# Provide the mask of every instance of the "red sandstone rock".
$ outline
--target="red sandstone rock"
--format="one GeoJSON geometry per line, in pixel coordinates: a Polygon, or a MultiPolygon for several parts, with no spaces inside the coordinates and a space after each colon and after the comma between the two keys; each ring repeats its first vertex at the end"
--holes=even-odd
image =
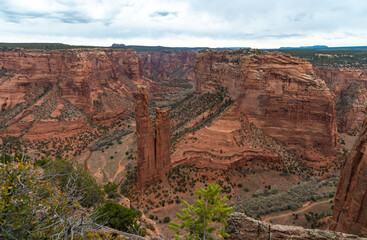
{"type": "Polygon", "coordinates": [[[274,52],[246,53],[246,50],[223,51],[215,50],[205,50],[197,55],[194,69],[196,90],[203,93],[216,91],[219,87],[227,88],[230,97],[238,102],[240,111],[246,114],[250,122],[254,123],[269,135],[278,139],[286,144],[289,149],[297,151],[301,147],[309,148],[315,146],[326,154],[332,155],[335,151],[336,141],[336,126],[334,94],[328,88],[323,80],[315,76],[311,64],[285,54],[274,52]]]}
{"type": "Polygon", "coordinates": [[[366,111],[367,103],[367,70],[337,68],[325,67],[321,67],[319,68],[315,68],[315,74],[324,80],[328,86],[336,95],[337,115],[337,119],[338,129],[342,131],[357,130],[361,128],[366,111]]]}
{"type": "Polygon", "coordinates": [[[360,236],[367,237],[367,160],[367,119],[366,117],[361,132],[344,164],[339,181],[336,195],[331,227],[332,230],[356,234],[360,236]]]}
{"type": "MultiPolygon", "coordinates": [[[[7,50],[0,52],[0,67],[1,71],[0,78],[0,105],[2,109],[0,120],[3,125],[8,125],[9,129],[3,129],[4,134],[19,135],[21,130],[29,130],[29,132],[40,133],[44,130],[39,127],[46,128],[48,132],[52,132],[54,124],[52,120],[57,119],[63,127],[67,127],[67,122],[84,121],[85,123],[80,125],[83,129],[89,118],[95,121],[103,121],[115,118],[123,113],[133,112],[134,99],[132,94],[135,90],[135,84],[141,82],[142,71],[139,62],[139,58],[134,50],[86,49],[74,49],[72,50],[56,50],[52,51],[36,50],[7,50]],[[40,125],[40,120],[46,120],[53,123],[47,127],[45,122],[40,125]]],[[[59,132],[58,129],[54,129],[54,133],[59,132]]]]}
{"type": "Polygon", "coordinates": [[[136,97],[136,109],[135,113],[136,125],[136,129],[138,149],[138,162],[137,177],[139,185],[143,186],[149,183],[155,182],[157,177],[157,171],[155,159],[155,146],[152,123],[149,114],[149,105],[148,94],[145,86],[138,86],[136,97]]]}
{"type": "Polygon", "coordinates": [[[192,73],[196,53],[192,51],[148,51],[146,52],[140,52],[138,53],[142,59],[141,61],[142,63],[144,75],[154,80],[165,80],[169,81],[176,80],[182,80],[184,79],[193,81],[193,71],[192,73]]]}
{"type": "Polygon", "coordinates": [[[158,107],[156,110],[155,133],[155,149],[156,153],[155,154],[158,174],[161,178],[165,176],[169,172],[171,167],[170,152],[170,129],[169,110],[160,110],[158,107]]]}
{"type": "Polygon", "coordinates": [[[156,111],[156,139],[154,139],[152,122],[149,115],[148,94],[145,86],[140,85],[137,90],[136,99],[136,110],[135,114],[136,122],[136,127],[138,150],[138,167],[137,174],[138,184],[140,187],[148,184],[154,183],[165,176],[169,171],[171,167],[170,154],[170,129],[169,114],[168,110],[162,111],[157,108],[156,111]]]}

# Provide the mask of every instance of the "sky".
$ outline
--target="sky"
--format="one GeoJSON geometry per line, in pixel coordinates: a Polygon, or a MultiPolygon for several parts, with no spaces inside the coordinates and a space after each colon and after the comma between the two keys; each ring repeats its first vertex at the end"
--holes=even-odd
{"type": "Polygon", "coordinates": [[[241,47],[264,48],[292,47],[318,45],[339,46],[367,46],[367,0],[181,0],[54,0],[0,0],[0,42],[53,42],[77,45],[109,46],[116,42],[128,45],[139,45],[181,47],[241,47]]]}

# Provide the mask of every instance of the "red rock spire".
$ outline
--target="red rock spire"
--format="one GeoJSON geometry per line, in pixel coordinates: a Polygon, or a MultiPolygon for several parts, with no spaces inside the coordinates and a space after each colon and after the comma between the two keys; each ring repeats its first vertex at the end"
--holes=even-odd
{"type": "Polygon", "coordinates": [[[138,150],[138,164],[137,175],[138,185],[141,187],[145,185],[154,183],[165,176],[169,171],[171,167],[170,156],[170,129],[169,114],[168,110],[161,111],[158,107],[156,110],[156,139],[154,139],[152,122],[149,115],[148,94],[145,86],[139,85],[137,89],[135,119],[136,117],[136,127],[138,150]]]}

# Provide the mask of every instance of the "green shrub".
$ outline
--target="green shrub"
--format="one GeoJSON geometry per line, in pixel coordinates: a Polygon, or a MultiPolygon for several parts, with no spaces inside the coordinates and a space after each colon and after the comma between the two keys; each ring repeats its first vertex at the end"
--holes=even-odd
{"type": "Polygon", "coordinates": [[[99,216],[96,221],[100,224],[102,224],[121,231],[129,232],[133,232],[134,229],[139,229],[140,225],[137,222],[138,218],[140,218],[142,214],[141,212],[132,210],[121,205],[116,202],[112,201],[105,201],[105,203],[94,211],[94,215],[99,216]]]}
{"type": "Polygon", "coordinates": [[[82,166],[76,164],[74,165],[63,159],[58,159],[53,162],[52,160],[44,166],[45,170],[45,177],[50,181],[55,184],[56,187],[63,192],[70,195],[71,197],[78,198],[81,205],[88,208],[103,203],[104,199],[104,193],[99,185],[97,184],[95,179],[89,173],[84,170],[82,166]]]}
{"type": "Polygon", "coordinates": [[[109,182],[103,186],[104,190],[107,194],[109,198],[113,198],[117,196],[118,196],[117,191],[117,186],[116,184],[112,182],[109,182]]]}
{"type": "Polygon", "coordinates": [[[169,219],[171,218],[167,216],[165,218],[164,216],[163,223],[168,223],[172,220],[169,219]]]}

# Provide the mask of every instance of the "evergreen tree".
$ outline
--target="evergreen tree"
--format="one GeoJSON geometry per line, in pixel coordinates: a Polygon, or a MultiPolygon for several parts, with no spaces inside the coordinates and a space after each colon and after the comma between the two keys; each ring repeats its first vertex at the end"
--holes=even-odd
{"type": "Polygon", "coordinates": [[[200,188],[196,192],[199,196],[196,198],[195,203],[191,205],[184,201],[183,202],[186,206],[186,208],[180,210],[182,214],[176,213],[177,217],[183,222],[180,225],[172,221],[169,224],[169,228],[176,232],[175,239],[184,239],[207,240],[215,239],[215,237],[223,239],[230,236],[225,231],[225,227],[227,223],[225,219],[227,217],[234,211],[234,207],[229,207],[225,202],[229,199],[226,197],[220,198],[220,194],[223,188],[216,184],[208,184],[206,189],[200,188]],[[223,226],[218,230],[218,224],[214,225],[214,223],[218,223],[223,226]],[[179,235],[181,230],[187,233],[183,235],[179,235]]]}

